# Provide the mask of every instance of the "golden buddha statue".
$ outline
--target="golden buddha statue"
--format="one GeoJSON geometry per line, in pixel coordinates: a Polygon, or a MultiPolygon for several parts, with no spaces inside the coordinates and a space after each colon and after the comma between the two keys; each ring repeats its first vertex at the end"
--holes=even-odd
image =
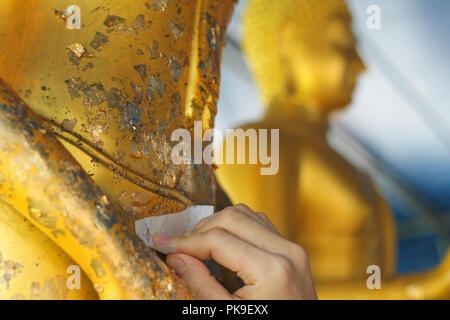
{"type": "MultiPolygon", "coordinates": [[[[369,275],[365,272],[370,265],[380,266],[383,279],[391,279],[394,273],[396,250],[396,238],[393,217],[389,207],[367,175],[355,168],[329,146],[327,140],[328,118],[331,113],[342,109],[350,103],[358,75],[366,68],[355,49],[355,38],[351,29],[351,15],[344,0],[250,0],[243,18],[243,48],[267,109],[264,118],[259,122],[246,125],[242,129],[279,129],[279,172],[274,175],[261,175],[262,165],[240,165],[230,164],[220,165],[217,174],[219,181],[234,203],[245,203],[255,210],[265,212],[281,233],[290,240],[301,244],[309,254],[313,276],[317,286],[319,298],[332,298],[409,297],[405,289],[407,283],[416,283],[417,287],[429,288],[424,284],[417,284],[426,277],[410,278],[388,282],[379,293],[367,289],[365,280],[369,275]]],[[[432,277],[434,286],[424,293],[424,297],[448,296],[449,281],[445,274],[445,267],[441,267],[439,276],[432,277]]],[[[445,266],[449,269],[450,255],[445,266]]]]}
{"type": "Polygon", "coordinates": [[[192,204],[215,204],[215,180],[211,165],[175,165],[170,158],[172,148],[171,133],[178,128],[193,130],[194,121],[202,120],[204,131],[213,127],[219,88],[221,52],[225,42],[226,28],[235,0],[142,0],[132,1],[79,0],[75,6],[66,1],[5,0],[0,2],[0,132],[0,298],[56,299],[184,298],[192,296],[183,284],[152,250],[145,248],[135,234],[133,222],[146,217],[178,212],[192,204]],[[82,290],[68,290],[65,285],[69,265],[79,265],[82,270],[82,290]]]}

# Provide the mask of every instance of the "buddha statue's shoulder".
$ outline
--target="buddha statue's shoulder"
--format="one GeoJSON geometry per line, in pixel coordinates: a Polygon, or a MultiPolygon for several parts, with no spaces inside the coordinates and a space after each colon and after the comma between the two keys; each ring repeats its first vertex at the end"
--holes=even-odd
{"type": "Polygon", "coordinates": [[[267,118],[257,122],[246,124],[240,127],[245,130],[252,129],[258,130],[263,129],[272,130],[279,129],[279,145],[280,167],[283,162],[283,158],[291,158],[295,154],[298,168],[301,174],[307,174],[316,178],[317,184],[322,180],[332,184],[334,192],[340,190],[344,193],[353,194],[351,198],[358,202],[357,206],[376,202],[377,194],[375,188],[368,175],[354,166],[335,150],[330,145],[327,139],[328,127],[324,122],[319,124],[304,120],[283,120],[267,118]]]}

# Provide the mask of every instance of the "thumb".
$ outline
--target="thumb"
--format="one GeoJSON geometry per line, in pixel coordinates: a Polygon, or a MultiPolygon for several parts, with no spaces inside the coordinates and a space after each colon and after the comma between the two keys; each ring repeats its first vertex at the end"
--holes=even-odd
{"type": "Polygon", "coordinates": [[[185,254],[177,253],[169,254],[166,260],[167,264],[184,280],[196,298],[202,300],[227,300],[231,299],[231,295],[229,293],[211,274],[209,270],[202,261],[194,257],[185,254]]]}

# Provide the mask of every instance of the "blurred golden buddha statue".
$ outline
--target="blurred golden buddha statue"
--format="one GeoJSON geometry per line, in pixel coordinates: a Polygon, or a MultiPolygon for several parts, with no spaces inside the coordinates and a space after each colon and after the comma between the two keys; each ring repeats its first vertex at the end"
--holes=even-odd
{"type": "MultiPolygon", "coordinates": [[[[383,279],[392,277],[395,267],[396,245],[395,227],[392,214],[387,204],[366,174],[357,170],[329,146],[327,139],[328,120],[331,113],[342,109],[350,103],[357,77],[366,68],[355,48],[356,41],[351,29],[351,16],[344,0],[250,0],[243,19],[243,48],[267,109],[265,116],[260,122],[246,125],[242,129],[280,129],[279,154],[279,172],[275,175],[260,175],[260,165],[221,165],[217,171],[218,179],[234,203],[245,203],[255,210],[265,212],[284,236],[302,245],[310,256],[311,268],[317,287],[319,298],[347,298],[388,297],[387,289],[375,293],[365,288],[366,271],[369,265],[380,266],[383,279]]],[[[448,282],[442,282],[428,294],[441,296],[449,287],[448,282]]],[[[404,288],[406,282],[396,283],[397,297],[408,297],[404,288]]]]}
{"type": "Polygon", "coordinates": [[[0,5],[0,79],[0,125],[0,298],[97,298],[169,298],[191,297],[189,291],[151,250],[143,248],[134,231],[134,222],[145,217],[177,212],[192,204],[215,204],[215,181],[211,165],[174,165],[170,156],[175,143],[171,141],[171,133],[178,128],[192,129],[194,122],[201,119],[205,130],[213,127],[219,88],[221,52],[225,42],[226,28],[235,0],[141,0],[131,1],[79,0],[74,7],[69,1],[1,0],[0,5]],[[66,268],[72,264],[78,264],[86,275],[82,290],[65,290],[66,268]],[[20,213],[27,219],[17,218],[20,213]]]}

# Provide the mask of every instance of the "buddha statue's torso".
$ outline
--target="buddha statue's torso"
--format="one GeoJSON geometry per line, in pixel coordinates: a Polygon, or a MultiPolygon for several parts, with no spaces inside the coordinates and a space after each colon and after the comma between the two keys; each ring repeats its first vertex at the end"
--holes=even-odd
{"type": "Polygon", "coordinates": [[[257,166],[243,165],[228,165],[219,167],[218,174],[219,179],[233,201],[244,202],[258,210],[265,212],[286,237],[303,245],[310,256],[313,275],[318,282],[345,280],[365,277],[367,267],[372,264],[379,265],[385,275],[391,275],[395,264],[393,260],[395,244],[392,218],[385,202],[379,195],[368,177],[348,163],[328,145],[326,137],[329,115],[344,108],[350,103],[358,76],[366,67],[356,51],[356,41],[351,28],[351,14],[344,0],[287,0],[274,2],[270,0],[250,0],[242,19],[242,47],[266,111],[264,119],[257,123],[246,125],[245,128],[279,129],[279,172],[271,176],[262,176],[257,166]]]}
{"type": "MultiPolygon", "coordinates": [[[[0,76],[40,118],[94,181],[108,200],[121,214],[133,233],[135,220],[150,216],[177,212],[192,204],[214,204],[215,183],[211,165],[175,165],[171,158],[171,151],[176,142],[171,141],[172,131],[181,128],[192,129],[194,121],[202,120],[204,129],[213,128],[219,89],[221,49],[224,45],[226,26],[234,5],[234,0],[146,0],[130,1],[80,0],[72,3],[68,1],[5,0],[0,2],[0,76]]],[[[28,286],[37,273],[24,273],[23,282],[28,286]]],[[[55,273],[65,273],[65,267],[55,273]]],[[[56,260],[49,265],[60,263],[56,260]]]]}
{"type": "Polygon", "coordinates": [[[0,74],[40,116],[49,121],[65,146],[92,176],[101,189],[114,201],[118,201],[137,215],[161,214],[176,211],[186,205],[194,203],[212,204],[214,197],[213,176],[209,166],[180,166],[172,164],[170,151],[176,142],[171,142],[171,134],[176,128],[192,128],[194,120],[203,120],[205,129],[213,127],[218,96],[220,55],[224,40],[226,23],[231,11],[232,1],[153,0],[149,1],[134,1],[132,5],[123,1],[79,1],[81,28],[69,30],[66,26],[64,11],[68,5],[66,1],[3,1],[1,7],[0,40],[3,44],[0,51],[0,74]]]}
{"type": "Polygon", "coordinates": [[[268,116],[260,122],[246,125],[242,128],[279,129],[279,172],[275,175],[260,175],[260,165],[223,165],[219,167],[218,174],[219,180],[233,201],[246,203],[257,211],[265,212],[284,236],[304,246],[310,256],[313,275],[317,282],[361,278],[366,275],[366,268],[370,265],[379,265],[385,274],[392,274],[394,265],[393,227],[390,210],[371,182],[367,175],[357,170],[329,146],[326,136],[328,127],[325,122],[317,123],[301,119],[275,119],[268,116]]]}
{"type": "MultiPolygon", "coordinates": [[[[265,165],[244,165],[232,164],[220,165],[216,175],[233,202],[241,202],[267,214],[284,236],[302,245],[308,253],[319,299],[431,299],[448,297],[450,284],[448,276],[450,251],[440,267],[421,274],[402,276],[394,275],[397,242],[393,215],[388,205],[367,175],[354,167],[329,146],[327,141],[328,121],[330,115],[349,105],[360,73],[366,68],[357,51],[357,42],[351,28],[351,14],[344,0],[249,0],[242,19],[241,45],[264,105],[268,109],[260,122],[245,125],[244,129],[279,129],[279,171],[273,175],[262,175],[265,165]],[[371,290],[368,285],[375,269],[381,272],[381,290],[371,290]]],[[[270,141],[266,149],[273,150],[274,141],[270,141]]]]}

